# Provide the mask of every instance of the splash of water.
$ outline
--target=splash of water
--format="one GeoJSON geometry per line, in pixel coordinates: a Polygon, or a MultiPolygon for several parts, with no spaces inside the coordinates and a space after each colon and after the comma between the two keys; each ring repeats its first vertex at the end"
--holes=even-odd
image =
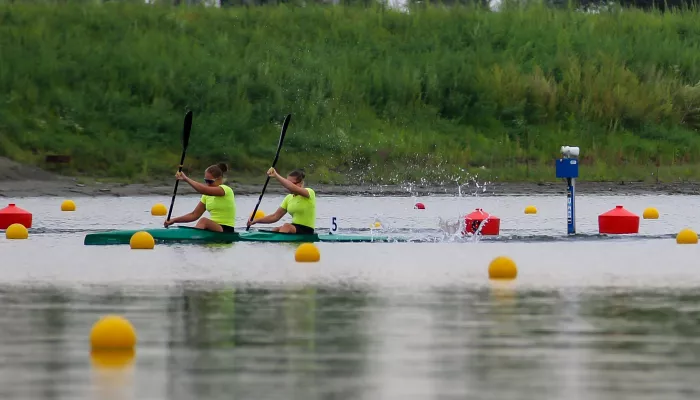
{"type": "Polygon", "coordinates": [[[477,198],[480,193],[485,193],[488,186],[492,183],[489,181],[487,181],[480,183],[478,179],[478,174],[471,174],[467,172],[460,168],[461,174],[452,177],[452,181],[454,181],[457,187],[457,194],[459,198],[463,197],[467,193],[463,193],[463,189],[467,189],[473,186],[470,195],[477,198]]]}
{"type": "MultiPolygon", "coordinates": [[[[444,220],[438,216],[438,225],[445,235],[448,240],[461,239],[466,237],[473,242],[479,242],[482,230],[488,222],[488,219],[481,221],[481,222],[475,233],[466,233],[466,214],[461,214],[454,220],[444,220]]],[[[457,197],[460,198],[468,196],[477,198],[480,193],[485,193],[490,181],[480,183],[478,179],[478,174],[472,174],[459,167],[459,173],[451,176],[450,179],[456,185],[457,191],[457,197]]]]}

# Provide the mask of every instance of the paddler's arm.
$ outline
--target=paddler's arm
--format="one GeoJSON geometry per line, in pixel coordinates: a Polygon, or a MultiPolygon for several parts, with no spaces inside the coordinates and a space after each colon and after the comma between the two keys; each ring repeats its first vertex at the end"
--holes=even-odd
{"type": "Polygon", "coordinates": [[[249,220],[248,225],[248,226],[259,223],[267,224],[272,223],[274,223],[280,220],[287,212],[285,209],[281,207],[277,209],[275,213],[266,216],[261,218],[255,219],[254,219],[252,223],[249,220]]]}
{"type": "Polygon", "coordinates": [[[268,175],[274,177],[287,189],[294,194],[296,194],[308,198],[310,197],[308,190],[300,187],[294,184],[284,177],[283,177],[273,168],[268,169],[268,175]]]}
{"type": "Polygon", "coordinates": [[[192,222],[198,220],[203,214],[206,209],[205,204],[200,201],[193,211],[187,214],[165,221],[164,226],[167,227],[175,223],[183,223],[192,222]]]}
{"type": "Polygon", "coordinates": [[[188,177],[182,172],[179,172],[175,174],[177,179],[186,181],[191,187],[201,194],[212,196],[225,196],[225,190],[219,186],[214,187],[203,184],[195,181],[188,177]]]}

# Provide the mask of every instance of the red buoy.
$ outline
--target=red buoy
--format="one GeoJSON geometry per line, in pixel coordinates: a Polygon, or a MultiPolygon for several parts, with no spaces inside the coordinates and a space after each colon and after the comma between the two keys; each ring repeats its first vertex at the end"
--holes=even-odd
{"type": "Polygon", "coordinates": [[[474,234],[478,231],[481,225],[481,230],[478,232],[482,235],[498,235],[500,231],[500,219],[483,211],[484,210],[479,208],[465,217],[465,234],[469,233],[474,234]]]}
{"type": "Polygon", "coordinates": [[[425,205],[422,203],[419,202],[415,204],[414,209],[425,209],[425,205]]]}
{"type": "Polygon", "coordinates": [[[11,225],[15,223],[21,224],[27,229],[31,228],[32,222],[32,214],[25,210],[15,206],[15,204],[9,204],[9,206],[5,208],[0,210],[0,229],[7,229],[11,225]]]}
{"type": "Polygon", "coordinates": [[[620,204],[613,209],[606,212],[598,216],[599,232],[601,234],[634,234],[638,233],[640,220],[639,216],[632,213],[625,209],[620,204]]]}

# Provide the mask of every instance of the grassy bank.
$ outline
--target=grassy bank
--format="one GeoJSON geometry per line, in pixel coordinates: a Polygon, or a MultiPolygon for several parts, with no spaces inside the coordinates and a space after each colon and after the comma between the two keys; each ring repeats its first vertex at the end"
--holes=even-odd
{"type": "Polygon", "coordinates": [[[41,165],[46,154],[71,155],[70,173],[141,180],[171,174],[179,161],[179,137],[186,108],[194,110],[194,125],[187,164],[194,169],[225,159],[241,175],[260,174],[273,159],[281,122],[286,113],[294,113],[279,168],[306,167],[318,181],[449,179],[466,171],[478,172],[484,180],[554,180],[553,161],[561,144],[582,147],[582,179],[655,179],[657,161],[662,180],[700,177],[700,25],[700,12],[654,14],[631,10],[593,15],[538,7],[493,12],[470,9],[423,9],[405,13],[376,9],[329,7],[177,8],[108,2],[104,5],[0,5],[0,153],[22,162],[41,165]]]}

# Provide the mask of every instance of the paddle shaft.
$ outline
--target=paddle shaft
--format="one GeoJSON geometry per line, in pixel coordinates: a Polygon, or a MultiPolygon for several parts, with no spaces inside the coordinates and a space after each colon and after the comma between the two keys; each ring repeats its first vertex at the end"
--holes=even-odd
{"type": "MultiPolygon", "coordinates": [[[[267,186],[270,180],[270,176],[268,176],[266,180],[256,205],[250,217],[250,221],[252,221],[258,209],[262,199],[267,186]]],[[[247,226],[245,231],[249,231],[250,227],[251,226],[247,226]]],[[[276,163],[273,163],[273,169],[275,164],[276,163]]]]}
{"type": "MultiPolygon", "coordinates": [[[[179,180],[176,180],[173,193],[171,200],[171,204],[169,210],[166,220],[170,220],[176,196],[179,183],[179,180]]],[[[185,156],[185,151],[183,151],[180,163],[178,170],[178,172],[181,172],[182,170],[183,165],[185,156]]]]}
{"type": "MultiPolygon", "coordinates": [[[[272,168],[275,168],[276,164],[278,160],[283,143],[287,128],[291,119],[291,114],[288,114],[285,119],[283,125],[281,132],[277,150],[274,160],[272,164],[272,168]]],[[[269,182],[271,177],[268,175],[257,203],[250,217],[249,222],[252,222],[258,209],[265,192],[267,186],[269,182]]],[[[250,227],[251,226],[247,226],[245,231],[249,231],[250,227]]]]}
{"type": "MultiPolygon", "coordinates": [[[[179,165],[178,172],[182,171],[187,149],[191,130],[192,122],[192,111],[188,111],[185,116],[182,139],[183,149],[179,165]]],[[[176,180],[169,210],[166,221],[170,220],[178,188],[179,180],[176,180]]]]}

